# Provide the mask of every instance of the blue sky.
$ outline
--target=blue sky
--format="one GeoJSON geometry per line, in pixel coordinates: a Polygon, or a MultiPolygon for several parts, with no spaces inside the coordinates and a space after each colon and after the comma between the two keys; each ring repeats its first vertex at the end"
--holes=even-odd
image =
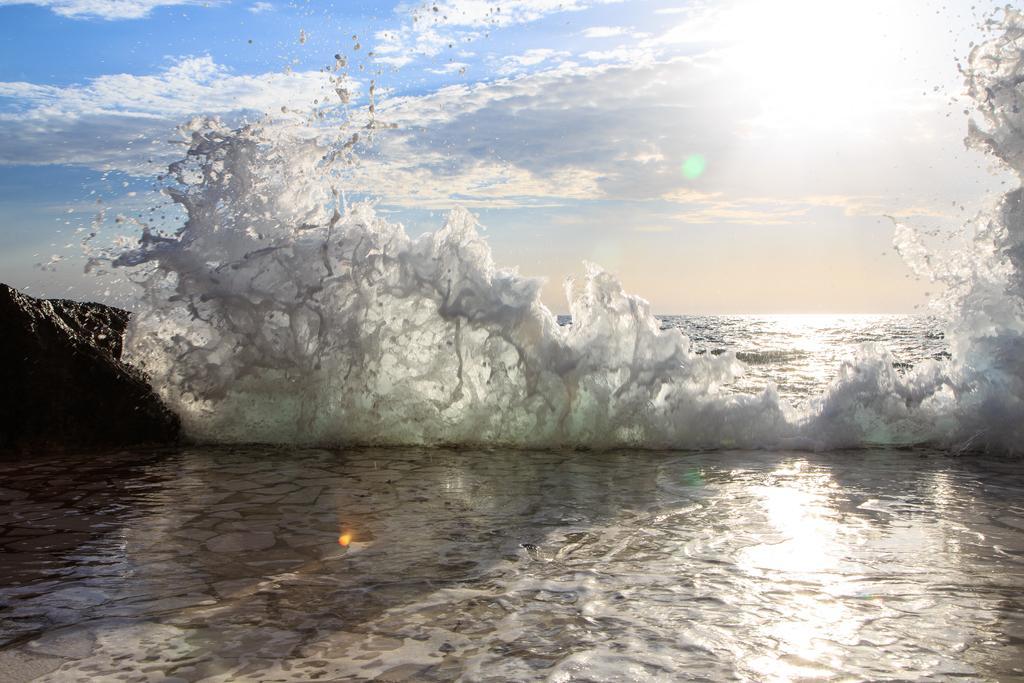
{"type": "Polygon", "coordinates": [[[99,196],[113,212],[142,212],[155,201],[153,178],[177,152],[168,142],[176,125],[199,113],[234,119],[307,106],[329,95],[323,70],[339,52],[348,58],[356,104],[365,104],[368,82],[376,81],[380,116],[397,127],[379,136],[352,178],[352,192],[378,198],[379,206],[414,232],[439,228],[445,211],[460,203],[481,216],[498,263],[549,278],[544,300],[562,311],[561,282],[589,260],[601,263],[662,312],[908,311],[925,302],[929,284],[915,281],[891,248],[892,215],[948,236],[1002,186],[985,159],[961,146],[967,119],[956,62],[982,34],[978,26],[996,4],[975,2],[840,2],[820,0],[654,2],[601,0],[450,0],[436,3],[131,0],[0,0],[0,279],[40,295],[104,298],[110,285],[83,274],[76,230],[89,226],[99,196]],[[687,173],[696,156],[704,161],[700,174],[687,173]]]}

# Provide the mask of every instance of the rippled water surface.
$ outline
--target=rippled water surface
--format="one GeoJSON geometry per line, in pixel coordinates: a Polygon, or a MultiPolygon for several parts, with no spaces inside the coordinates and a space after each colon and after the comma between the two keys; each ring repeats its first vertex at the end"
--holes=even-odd
{"type": "Polygon", "coordinates": [[[1024,463],[1012,460],[950,457],[927,451],[857,451],[819,455],[759,452],[677,453],[531,453],[502,451],[193,449],[0,462],[0,673],[4,680],[367,680],[589,680],[1000,679],[1024,678],[1024,463]]]}
{"type": "MultiPolygon", "coordinates": [[[[759,393],[770,384],[792,405],[804,407],[812,399],[821,395],[836,378],[843,363],[854,359],[859,350],[869,347],[875,352],[882,350],[892,355],[891,362],[898,372],[903,372],[928,361],[945,361],[950,357],[941,319],[926,315],[880,314],[785,314],[777,315],[657,315],[662,329],[678,328],[687,336],[698,353],[716,355],[732,351],[744,365],[744,371],[730,389],[737,393],[759,393]]],[[[572,316],[560,315],[557,322],[563,326],[571,324],[572,316]]]]}
{"type": "Polygon", "coordinates": [[[803,405],[810,399],[822,393],[837,375],[841,364],[854,358],[858,350],[866,345],[887,351],[898,371],[904,371],[928,360],[941,360],[949,358],[941,320],[926,315],[830,314],[795,314],[787,315],[714,316],[659,316],[663,328],[678,327],[691,339],[696,349],[716,355],[730,349],[745,366],[745,372],[733,388],[738,392],[756,393],[770,383],[776,387],[780,395],[795,405],[803,405]]]}

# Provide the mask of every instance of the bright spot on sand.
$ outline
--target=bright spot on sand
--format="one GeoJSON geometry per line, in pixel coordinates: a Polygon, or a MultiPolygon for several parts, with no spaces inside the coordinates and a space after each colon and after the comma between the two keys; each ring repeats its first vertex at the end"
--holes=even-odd
{"type": "Polygon", "coordinates": [[[352,539],[352,532],[344,532],[339,536],[338,541],[339,545],[346,547],[351,543],[352,539]]]}
{"type": "Polygon", "coordinates": [[[682,164],[682,173],[686,179],[691,180],[698,178],[704,173],[706,166],[706,160],[701,154],[694,154],[687,157],[682,164]]]}

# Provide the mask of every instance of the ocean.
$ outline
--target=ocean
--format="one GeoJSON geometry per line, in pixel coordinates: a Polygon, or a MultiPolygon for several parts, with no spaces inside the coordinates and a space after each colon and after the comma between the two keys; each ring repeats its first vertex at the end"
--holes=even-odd
{"type": "Polygon", "coordinates": [[[814,453],[786,451],[516,451],[504,449],[299,449],[288,447],[189,447],[160,450],[43,457],[0,463],[0,672],[4,680],[333,681],[1018,680],[1024,670],[1024,462],[997,456],[952,456],[932,449],[869,449],[814,453]]]}
{"type": "MultiPolygon", "coordinates": [[[[719,355],[731,351],[743,365],[743,372],[729,390],[739,394],[753,394],[772,384],[780,397],[797,407],[806,407],[813,399],[822,395],[838,375],[842,365],[855,357],[858,349],[864,345],[882,346],[890,355],[892,367],[899,374],[930,360],[941,362],[950,358],[943,320],[932,315],[826,314],[785,314],[781,315],[657,315],[661,329],[678,328],[692,340],[697,354],[719,355]]],[[[567,315],[560,320],[567,323],[572,320],[567,315]]]]}
{"type": "MultiPolygon", "coordinates": [[[[818,453],[787,450],[679,450],[240,446],[199,446],[50,456],[0,462],[2,517],[0,531],[0,667],[6,680],[167,680],[606,681],[637,680],[1012,679],[1024,676],[1024,462],[1012,456],[956,455],[929,447],[841,449],[818,453]]],[[[817,399],[861,344],[882,344],[897,374],[948,357],[940,321],[927,316],[658,316],[660,328],[679,328],[693,340],[695,357],[733,355],[746,366],[732,392],[773,383],[782,399],[803,407],[817,399]]]]}
{"type": "MultiPolygon", "coordinates": [[[[945,244],[907,222],[895,223],[895,248],[916,276],[936,282],[932,316],[655,316],[648,303],[595,263],[566,287],[569,318],[557,318],[541,299],[542,282],[496,264],[476,216],[456,207],[439,230],[414,237],[373,203],[344,196],[357,138],[376,125],[373,118],[355,133],[317,109],[307,119],[268,120],[233,128],[217,119],[194,119],[182,128],[188,152],[159,179],[163,196],[186,216],[174,233],[141,227],[141,238],[90,249],[90,270],[121,274],[138,287],[123,354],[182,421],[187,445],[157,450],[46,455],[0,462],[0,676],[10,680],[391,680],[1024,680],[1024,214],[1024,187],[1015,187],[964,225],[960,240],[945,244]]],[[[1024,179],[1024,16],[1009,8],[961,67],[977,116],[967,142],[1024,179]]]]}

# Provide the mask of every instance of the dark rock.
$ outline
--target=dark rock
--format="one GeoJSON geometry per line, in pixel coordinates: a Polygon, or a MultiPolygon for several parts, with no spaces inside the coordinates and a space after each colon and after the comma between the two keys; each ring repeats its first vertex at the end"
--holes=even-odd
{"type": "Polygon", "coordinates": [[[164,443],[176,440],[180,430],[179,420],[162,403],[141,373],[121,361],[122,339],[129,317],[129,312],[96,303],[35,299],[0,283],[0,448],[76,447],[122,446],[145,443],[164,443]]]}

